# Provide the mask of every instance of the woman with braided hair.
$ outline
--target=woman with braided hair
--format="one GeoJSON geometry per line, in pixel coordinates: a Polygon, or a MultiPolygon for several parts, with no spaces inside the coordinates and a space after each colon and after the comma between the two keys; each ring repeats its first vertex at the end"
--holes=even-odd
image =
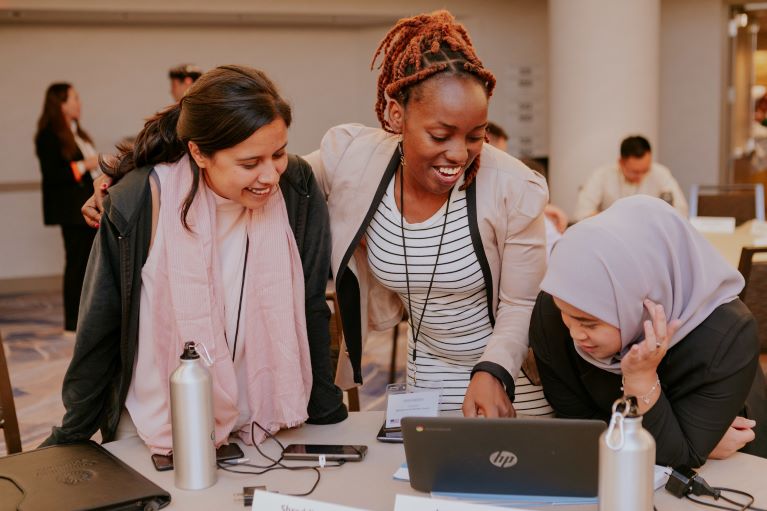
{"type": "MultiPolygon", "coordinates": [[[[361,356],[367,332],[397,326],[406,310],[409,316],[407,384],[411,388],[439,388],[442,392],[441,410],[462,410],[466,416],[514,416],[517,409],[528,415],[544,415],[552,413],[539,386],[532,385],[521,367],[528,358],[528,330],[531,312],[545,268],[545,230],[542,212],[549,196],[544,179],[511,156],[485,143],[489,99],[495,86],[495,78],[477,56],[465,28],[446,10],[400,20],[387,34],[374,54],[373,65],[381,58],[376,109],[381,129],[348,123],[328,130],[319,149],[307,157],[328,203],[332,236],[332,264],[347,350],[342,350],[336,382],[346,388],[362,383],[361,356]]],[[[98,200],[90,200],[82,210],[91,223],[99,221],[98,200]]]]}
{"type": "Polygon", "coordinates": [[[515,416],[515,408],[526,414],[541,415],[551,412],[539,387],[533,386],[520,369],[528,354],[527,330],[534,301],[545,267],[545,238],[542,211],[548,200],[545,180],[515,159],[485,143],[489,99],[496,81],[477,56],[465,28],[446,10],[400,20],[383,39],[375,53],[372,65],[381,57],[376,110],[382,129],[350,124],[334,127],[324,136],[320,149],[308,157],[328,201],[333,242],[332,262],[347,348],[342,356],[336,381],[343,387],[362,382],[360,367],[363,343],[368,329],[385,329],[399,323],[405,310],[409,317],[407,380],[409,388],[438,388],[442,390],[441,410],[462,410],[466,416],[515,416]]]}

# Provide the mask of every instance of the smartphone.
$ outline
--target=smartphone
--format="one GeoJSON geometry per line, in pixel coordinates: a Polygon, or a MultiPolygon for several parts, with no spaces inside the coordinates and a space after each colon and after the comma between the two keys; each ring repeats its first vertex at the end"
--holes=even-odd
{"type": "Polygon", "coordinates": [[[387,443],[403,443],[402,431],[400,427],[392,428],[387,428],[384,421],[377,435],[377,440],[387,443]]]}
{"type": "Polygon", "coordinates": [[[335,460],[356,461],[361,461],[366,455],[368,448],[366,445],[335,445],[313,444],[290,444],[285,449],[283,453],[284,459],[291,460],[317,460],[324,455],[326,460],[331,461],[335,460]]]}
{"type": "MultiPolygon", "coordinates": [[[[231,443],[220,446],[216,451],[216,457],[217,461],[225,461],[244,457],[244,454],[239,445],[235,443],[231,443]]],[[[151,457],[155,468],[158,471],[165,471],[173,469],[173,458],[172,454],[168,455],[153,454],[151,457]]]]}

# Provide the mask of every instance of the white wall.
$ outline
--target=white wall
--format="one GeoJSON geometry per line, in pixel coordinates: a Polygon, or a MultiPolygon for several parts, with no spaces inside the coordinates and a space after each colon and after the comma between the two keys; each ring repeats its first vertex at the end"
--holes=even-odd
{"type": "MultiPolygon", "coordinates": [[[[349,93],[360,89],[359,80],[361,73],[354,71],[363,57],[359,45],[349,43],[357,36],[353,30],[303,29],[299,30],[214,28],[206,29],[178,28],[167,30],[161,28],[27,26],[3,28],[0,32],[0,68],[6,73],[0,93],[0,107],[4,120],[0,125],[0,149],[4,162],[0,182],[39,181],[39,170],[32,141],[46,85],[54,81],[71,81],[78,90],[83,102],[82,125],[91,133],[99,150],[107,152],[123,137],[138,132],[145,117],[169,103],[167,69],[178,62],[191,61],[207,68],[220,64],[234,62],[261,67],[277,82],[294,107],[295,128],[291,132],[291,150],[300,153],[313,150],[327,126],[346,121],[373,122],[371,108],[363,103],[361,94],[349,93]]],[[[42,227],[40,193],[0,193],[0,211],[10,213],[0,216],[0,239],[9,241],[3,243],[0,279],[50,275],[60,273],[62,265],[59,229],[42,227]],[[31,246],[21,238],[36,240],[31,246]]]]}
{"type": "MultiPolygon", "coordinates": [[[[509,109],[517,93],[509,79],[513,66],[529,65],[544,70],[548,67],[548,8],[545,0],[478,0],[470,4],[457,0],[391,0],[384,2],[345,0],[285,0],[280,3],[244,0],[66,0],[6,0],[0,7],[0,17],[10,9],[105,10],[133,13],[245,13],[271,19],[301,19],[303,26],[286,26],[285,21],[271,27],[84,25],[28,25],[0,24],[0,69],[4,70],[0,86],[0,152],[3,156],[0,183],[40,180],[32,140],[46,85],[55,80],[71,80],[79,90],[84,103],[83,125],[92,133],[100,150],[106,151],[122,136],[136,132],[146,116],[169,102],[167,67],[189,60],[208,68],[218,64],[235,62],[263,67],[275,80],[294,106],[295,121],[291,133],[290,151],[302,153],[315,148],[324,130],[335,123],[353,121],[376,123],[373,109],[376,73],[368,70],[373,50],[389,26],[379,21],[444,7],[451,9],[467,26],[482,59],[500,80],[490,107],[490,118],[513,130],[513,116],[509,109]]],[[[686,191],[693,182],[717,182],[719,173],[722,82],[725,54],[723,27],[726,10],[720,0],[661,0],[660,128],[655,150],[657,159],[670,167],[686,191]]],[[[58,228],[43,228],[39,192],[0,193],[0,279],[60,274],[64,260],[58,228]]],[[[545,120],[548,103],[545,99],[539,116],[545,120]]],[[[541,92],[546,98],[547,76],[543,76],[541,92]]],[[[544,141],[548,130],[545,122],[541,128],[544,141]]],[[[615,156],[612,150],[601,159],[609,160],[615,156]]]]}
{"type": "Polygon", "coordinates": [[[727,12],[722,0],[661,0],[661,49],[660,136],[655,158],[669,167],[687,195],[693,183],[714,184],[719,182],[722,148],[720,133],[722,125],[723,76],[727,49],[724,29],[727,12]]]}
{"type": "MultiPolygon", "coordinates": [[[[275,26],[184,26],[77,24],[0,24],[0,69],[4,70],[0,86],[0,154],[4,155],[0,183],[39,181],[39,171],[32,141],[46,86],[53,81],[72,81],[83,101],[82,123],[95,140],[98,150],[109,151],[120,138],[138,132],[143,119],[169,102],[167,69],[179,62],[193,62],[205,68],[227,63],[249,64],[264,69],[275,81],[295,108],[289,150],[300,154],[315,149],[326,128],[341,122],[377,123],[373,110],[376,73],[369,70],[371,55],[391,22],[380,22],[447,6],[467,25],[482,60],[500,78],[491,106],[491,117],[504,124],[510,116],[506,107],[514,93],[505,80],[509,65],[537,65],[546,68],[546,2],[542,0],[478,0],[470,4],[457,0],[392,0],[384,2],[285,0],[280,3],[242,0],[194,1],[168,0],[6,0],[0,7],[0,16],[12,9],[50,9],[89,12],[108,10],[129,13],[157,12],[199,16],[203,13],[243,13],[276,20],[300,20],[299,25],[275,21],[275,26]]],[[[61,274],[64,259],[59,230],[42,226],[40,192],[0,193],[0,280],[61,274]]]]}

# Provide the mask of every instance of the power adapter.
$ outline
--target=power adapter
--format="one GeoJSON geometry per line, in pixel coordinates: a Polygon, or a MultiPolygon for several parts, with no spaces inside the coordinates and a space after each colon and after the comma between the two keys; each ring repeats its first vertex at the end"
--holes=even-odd
{"type": "Polygon", "coordinates": [[[720,497],[720,490],[714,489],[695,471],[687,466],[680,466],[673,469],[665,486],[666,490],[678,498],[682,498],[690,494],[698,496],[710,496],[716,499],[720,497]]]}

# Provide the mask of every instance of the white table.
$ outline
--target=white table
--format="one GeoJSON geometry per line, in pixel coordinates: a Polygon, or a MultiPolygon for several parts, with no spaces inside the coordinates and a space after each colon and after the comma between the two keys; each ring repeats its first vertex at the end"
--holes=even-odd
{"type": "MultiPolygon", "coordinates": [[[[363,444],[369,447],[368,456],[361,463],[348,463],[342,467],[323,470],[319,486],[309,498],[373,510],[392,511],[396,494],[426,495],[412,489],[407,482],[393,480],[392,475],[405,460],[402,444],[386,444],[376,441],[375,436],[383,420],[383,412],[359,412],[350,414],[350,418],[339,424],[327,426],[307,425],[293,430],[281,432],[278,437],[284,444],[301,443],[363,444]]],[[[316,478],[314,471],[289,472],[278,471],[259,476],[231,474],[220,470],[217,484],[208,489],[197,491],[177,490],[174,485],[172,472],[157,472],[152,465],[148,449],[137,436],[104,445],[107,449],[170,493],[173,498],[169,510],[212,510],[219,511],[243,509],[243,505],[234,500],[233,495],[241,492],[243,486],[267,485],[268,490],[299,494],[309,489],[316,478]]],[[[767,460],[738,453],[729,460],[708,462],[700,471],[710,484],[748,491],[756,497],[756,506],[767,508],[767,460]]],[[[662,489],[657,491],[655,501],[658,511],[702,509],[689,501],[680,501],[662,489]]],[[[571,511],[594,511],[597,505],[554,507],[571,511]]],[[[260,458],[253,447],[243,446],[244,453],[257,465],[260,458]]],[[[261,448],[269,455],[276,456],[279,450],[270,440],[261,448]]]]}
{"type": "MultiPolygon", "coordinates": [[[[753,232],[753,227],[756,221],[752,220],[744,223],[737,227],[733,233],[702,233],[703,237],[707,239],[717,250],[733,267],[737,268],[739,263],[742,248],[745,246],[750,246],[758,244],[763,241],[767,235],[762,231],[766,229],[760,228],[758,232],[753,232]]],[[[764,255],[756,254],[755,260],[760,261],[764,260],[764,255]]]]}

